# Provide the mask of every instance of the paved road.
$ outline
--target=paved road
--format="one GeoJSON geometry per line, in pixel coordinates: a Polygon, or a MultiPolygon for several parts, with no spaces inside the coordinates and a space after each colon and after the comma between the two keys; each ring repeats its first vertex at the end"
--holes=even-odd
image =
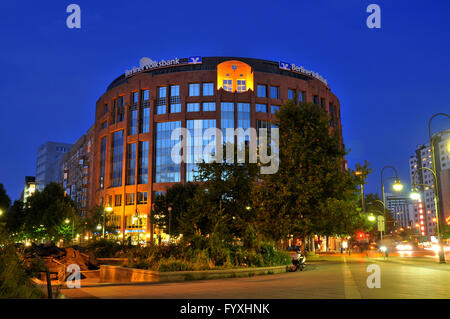
{"type": "Polygon", "coordinates": [[[382,298],[396,299],[401,298],[450,298],[450,264],[440,265],[426,258],[391,258],[386,262],[382,258],[352,257],[327,257],[320,261],[311,263],[304,272],[287,273],[246,278],[238,278],[172,283],[121,285],[113,285],[75,289],[63,289],[63,293],[69,298],[174,298],[181,299],[212,298],[226,299],[239,298],[281,298],[285,299],[326,298],[338,299],[347,298],[353,299],[382,298]],[[380,265],[381,274],[381,288],[368,288],[366,283],[368,275],[367,267],[372,264],[380,265]]]}

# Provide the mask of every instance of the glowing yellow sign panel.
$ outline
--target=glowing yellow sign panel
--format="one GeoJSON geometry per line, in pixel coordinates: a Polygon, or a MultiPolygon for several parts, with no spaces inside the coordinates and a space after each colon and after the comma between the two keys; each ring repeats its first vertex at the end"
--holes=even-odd
{"type": "Polygon", "coordinates": [[[243,62],[235,60],[231,60],[224,62],[220,63],[217,67],[217,88],[218,90],[222,88],[226,91],[231,92],[237,92],[239,93],[247,91],[249,89],[253,90],[254,83],[253,78],[253,72],[251,66],[243,62]]]}

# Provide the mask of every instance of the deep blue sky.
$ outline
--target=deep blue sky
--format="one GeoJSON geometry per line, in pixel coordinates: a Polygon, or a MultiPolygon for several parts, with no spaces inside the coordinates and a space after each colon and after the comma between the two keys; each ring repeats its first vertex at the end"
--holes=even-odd
{"type": "MultiPolygon", "coordinates": [[[[416,145],[427,141],[427,120],[434,112],[450,112],[450,18],[450,1],[355,0],[237,1],[123,1],[119,2],[74,0],[69,1],[3,1],[0,10],[0,120],[0,179],[13,199],[20,197],[25,175],[35,175],[36,149],[46,141],[74,142],[93,124],[95,103],[110,82],[127,69],[138,64],[140,58],[146,56],[156,60],[195,55],[208,56],[237,56],[289,61],[316,71],[327,79],[332,90],[340,99],[344,142],[351,151],[348,157],[349,167],[368,159],[375,171],[368,181],[367,191],[378,192],[380,171],[384,165],[395,165],[404,181],[409,181],[408,160],[416,145]],[[382,11],[382,28],[378,30],[366,28],[366,6],[371,3],[379,4],[382,11]],[[71,2],[81,6],[81,29],[67,29],[65,22],[67,17],[66,8],[71,2]]],[[[435,129],[444,128],[444,120],[435,122],[435,129]]]]}

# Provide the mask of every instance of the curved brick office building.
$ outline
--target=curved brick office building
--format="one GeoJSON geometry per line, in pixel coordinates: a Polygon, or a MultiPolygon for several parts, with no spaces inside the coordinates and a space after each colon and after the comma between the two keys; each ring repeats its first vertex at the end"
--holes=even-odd
{"type": "Polygon", "coordinates": [[[152,198],[174,183],[194,180],[194,164],[175,164],[170,157],[172,146],[177,142],[170,139],[172,130],[179,127],[188,128],[193,138],[193,154],[203,145],[195,138],[209,127],[228,128],[270,127],[269,121],[275,118],[274,112],[287,100],[313,102],[331,114],[331,127],[341,130],[339,101],[329,88],[325,80],[317,74],[293,64],[249,58],[225,57],[191,57],[154,62],[147,58],[141,59],[140,66],[127,71],[112,82],[96,104],[94,172],[93,181],[95,194],[91,194],[98,205],[112,206],[114,214],[112,221],[122,239],[130,237],[134,243],[139,239],[148,241],[153,235],[155,239],[165,240],[165,235],[152,227],[147,217],[151,210],[152,198]]]}

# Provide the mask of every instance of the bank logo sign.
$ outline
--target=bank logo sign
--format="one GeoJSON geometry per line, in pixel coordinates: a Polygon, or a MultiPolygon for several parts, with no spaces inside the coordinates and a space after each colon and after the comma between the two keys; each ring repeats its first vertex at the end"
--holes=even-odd
{"type": "Polygon", "coordinates": [[[201,64],[202,62],[202,57],[200,56],[192,56],[188,58],[188,64],[201,64]]]}
{"type": "Polygon", "coordinates": [[[192,56],[187,58],[187,62],[180,62],[180,58],[176,58],[169,60],[154,61],[148,57],[144,57],[140,59],[139,67],[134,67],[129,70],[125,70],[125,77],[129,77],[135,74],[143,71],[172,66],[184,65],[189,64],[202,64],[202,56],[192,56]]]}
{"type": "Polygon", "coordinates": [[[279,64],[279,68],[283,70],[289,71],[297,73],[304,74],[311,76],[319,80],[328,86],[327,80],[321,76],[317,73],[306,69],[301,66],[297,66],[297,65],[286,62],[280,61],[279,64]]]}

